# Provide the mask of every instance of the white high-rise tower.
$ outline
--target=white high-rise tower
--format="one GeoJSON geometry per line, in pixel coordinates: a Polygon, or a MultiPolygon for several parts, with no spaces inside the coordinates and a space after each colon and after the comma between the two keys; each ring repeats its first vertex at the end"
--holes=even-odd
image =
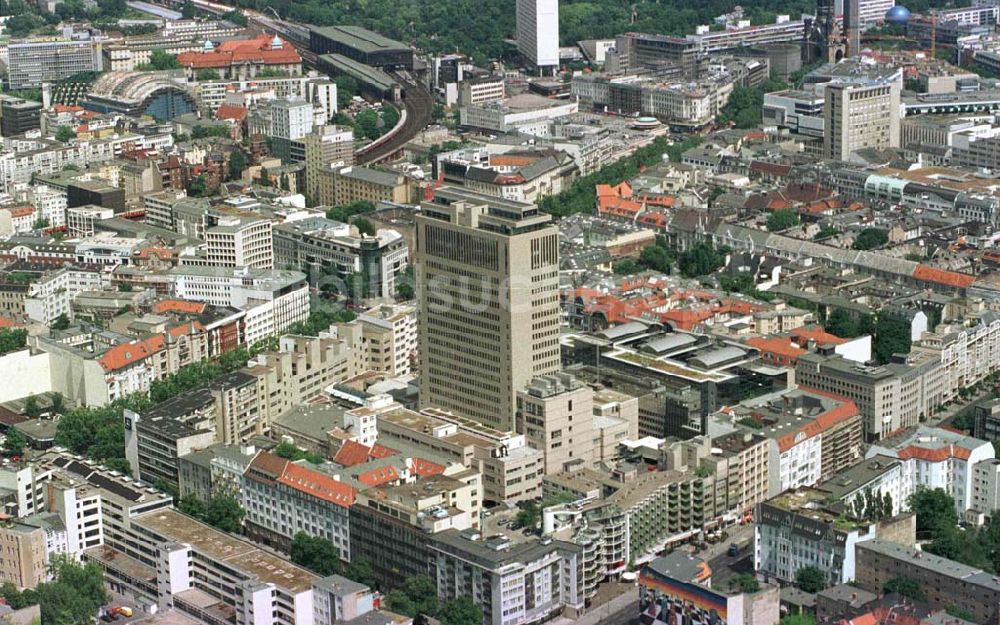
{"type": "Polygon", "coordinates": [[[516,7],[517,41],[518,50],[535,66],[541,69],[557,67],[559,63],[559,13],[558,0],[517,0],[516,7]]]}

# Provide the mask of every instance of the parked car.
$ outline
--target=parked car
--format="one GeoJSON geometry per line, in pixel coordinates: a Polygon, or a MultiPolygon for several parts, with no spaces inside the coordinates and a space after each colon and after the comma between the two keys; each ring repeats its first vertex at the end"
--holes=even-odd
{"type": "Polygon", "coordinates": [[[731,543],[728,549],[727,556],[734,557],[739,555],[740,547],[735,543],[731,543]]]}

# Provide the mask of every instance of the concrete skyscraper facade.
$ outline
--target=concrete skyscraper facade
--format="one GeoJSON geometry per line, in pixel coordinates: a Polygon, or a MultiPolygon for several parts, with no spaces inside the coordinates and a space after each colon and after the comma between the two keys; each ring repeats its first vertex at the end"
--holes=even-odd
{"type": "Polygon", "coordinates": [[[886,149],[900,147],[900,86],[896,81],[876,83],[872,85],[838,84],[828,85],[825,90],[824,125],[824,157],[847,161],[850,154],[864,148],[886,149]]]}
{"type": "Polygon", "coordinates": [[[559,63],[559,13],[558,0],[517,0],[516,7],[517,46],[520,53],[536,67],[541,69],[557,67],[559,63]]]}
{"type": "Polygon", "coordinates": [[[416,272],[419,307],[419,343],[421,358],[420,405],[443,408],[502,431],[513,431],[517,393],[535,377],[560,370],[559,335],[558,232],[549,215],[540,212],[534,205],[505,200],[459,189],[440,188],[432,202],[425,203],[417,219],[416,272]]]}

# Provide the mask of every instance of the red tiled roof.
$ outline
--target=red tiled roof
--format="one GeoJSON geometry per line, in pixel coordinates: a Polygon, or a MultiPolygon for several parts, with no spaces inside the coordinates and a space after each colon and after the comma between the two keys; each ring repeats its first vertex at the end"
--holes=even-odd
{"type": "Polygon", "coordinates": [[[12,328],[23,327],[23,324],[20,323],[8,318],[4,317],[0,317],[0,328],[12,328]]]}
{"type": "Polygon", "coordinates": [[[154,303],[152,310],[156,313],[171,312],[194,314],[199,314],[205,311],[206,304],[204,303],[175,299],[167,299],[154,303]]]}
{"type": "Polygon", "coordinates": [[[809,340],[813,340],[819,345],[840,345],[848,342],[848,339],[842,338],[825,331],[826,330],[818,326],[804,326],[791,331],[794,341],[801,346],[805,346],[809,340]]]}
{"type": "Polygon", "coordinates": [[[372,449],[367,446],[352,440],[346,440],[333,458],[333,462],[345,467],[350,467],[362,464],[368,461],[372,449]]]}
{"type": "Polygon", "coordinates": [[[912,276],[918,280],[935,283],[958,288],[967,288],[975,282],[975,278],[973,276],[956,272],[939,269],[922,264],[918,264],[912,276]]]}
{"type": "Polygon", "coordinates": [[[98,363],[108,372],[119,370],[146,359],[164,348],[164,335],[156,335],[142,341],[119,344],[109,349],[98,359],[98,363]]]}
{"type": "Polygon", "coordinates": [[[755,337],[747,340],[746,344],[763,352],[773,354],[787,358],[793,361],[803,354],[807,353],[807,351],[799,347],[787,339],[782,337],[755,337]]]}
{"type": "Polygon", "coordinates": [[[33,207],[29,206],[22,207],[7,208],[12,218],[25,217],[33,214],[37,210],[33,207]]]}
{"type": "Polygon", "coordinates": [[[389,465],[369,470],[357,476],[358,481],[366,486],[371,487],[394,482],[400,479],[400,475],[394,466],[389,465]]]}
{"type": "Polygon", "coordinates": [[[932,462],[942,462],[951,458],[956,458],[964,460],[968,460],[971,454],[971,450],[950,444],[949,445],[931,449],[914,445],[908,446],[899,450],[898,455],[899,459],[909,459],[914,458],[932,462]]]}
{"type": "Polygon", "coordinates": [[[276,481],[308,495],[317,498],[339,505],[346,508],[354,504],[357,491],[351,486],[337,480],[326,474],[289,462],[284,468],[283,474],[276,481]]]}
{"type": "Polygon", "coordinates": [[[222,104],[216,111],[216,119],[220,120],[231,119],[241,123],[247,117],[248,113],[247,109],[244,107],[234,105],[222,104]]]}
{"type": "Polygon", "coordinates": [[[289,460],[268,452],[261,452],[254,457],[248,468],[247,474],[259,480],[259,476],[255,476],[250,473],[251,469],[258,473],[262,473],[270,477],[271,480],[276,480],[283,474],[285,467],[289,464],[289,460]]]}
{"type": "Polygon", "coordinates": [[[796,438],[800,433],[805,434],[806,438],[811,438],[847,420],[858,416],[859,412],[855,403],[851,400],[826,393],[818,393],[812,389],[800,386],[800,391],[822,395],[840,401],[838,405],[823,413],[801,427],[778,438],[777,442],[781,453],[785,452],[796,444],[796,438]]]}
{"type": "Polygon", "coordinates": [[[370,450],[369,457],[373,459],[377,459],[389,457],[398,454],[398,451],[382,445],[378,443],[375,443],[370,450]]]}
{"type": "Polygon", "coordinates": [[[302,62],[301,56],[291,45],[283,41],[280,48],[271,48],[272,37],[263,34],[255,39],[224,41],[216,49],[210,52],[186,52],[178,55],[177,60],[182,66],[199,69],[208,68],[224,68],[236,63],[252,63],[278,65],[283,64],[297,64],[302,62]]]}
{"type": "Polygon", "coordinates": [[[436,463],[420,458],[413,458],[412,467],[413,473],[421,477],[427,477],[444,473],[445,467],[436,463]]]}

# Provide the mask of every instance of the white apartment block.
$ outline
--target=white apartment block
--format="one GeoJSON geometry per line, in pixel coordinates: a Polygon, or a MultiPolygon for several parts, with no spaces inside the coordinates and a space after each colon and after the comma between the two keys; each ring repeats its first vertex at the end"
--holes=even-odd
{"type": "Polygon", "coordinates": [[[505,84],[502,76],[464,81],[460,83],[458,101],[461,106],[483,104],[503,100],[505,96],[505,84]]]}
{"type": "Polygon", "coordinates": [[[516,30],[518,51],[536,68],[547,68],[559,65],[559,5],[558,0],[516,0],[516,30]]]}
{"type": "Polygon", "coordinates": [[[434,534],[430,541],[431,563],[431,577],[435,579],[440,599],[445,600],[463,596],[472,599],[483,611],[485,625],[516,625],[539,622],[565,608],[583,608],[582,550],[575,545],[559,541],[514,543],[505,536],[483,537],[475,530],[451,531],[434,534]]]}
{"type": "Polygon", "coordinates": [[[411,362],[416,356],[418,348],[417,319],[416,308],[407,304],[397,305],[387,304],[372,308],[360,314],[356,320],[362,325],[362,341],[366,358],[365,365],[368,370],[383,372],[393,377],[406,375],[411,372],[411,362]]]}
{"type": "Polygon", "coordinates": [[[314,123],[313,108],[312,104],[303,100],[295,100],[280,99],[272,101],[270,109],[271,113],[271,136],[291,140],[298,140],[312,132],[314,123]]]}
{"type": "Polygon", "coordinates": [[[838,517],[822,509],[823,493],[812,489],[789,491],[756,506],[754,516],[754,570],[786,582],[793,582],[798,571],[805,567],[818,567],[829,585],[848,583],[855,579],[855,544],[876,538],[876,525],[864,523],[835,523],[838,517]]]}
{"type": "Polygon", "coordinates": [[[205,257],[210,265],[221,267],[248,267],[258,269],[272,269],[274,260],[273,253],[272,222],[267,219],[252,219],[236,217],[206,215],[205,246],[205,257]]]}
{"type": "Polygon", "coordinates": [[[272,100],[276,98],[298,99],[305,98],[308,94],[308,78],[301,76],[289,77],[259,78],[251,80],[213,81],[204,81],[196,83],[193,88],[207,109],[213,112],[227,101],[227,96],[240,97],[248,104],[262,100],[272,100]]]}
{"type": "Polygon", "coordinates": [[[993,517],[994,512],[1000,508],[1000,460],[995,458],[981,461],[973,466],[973,485],[971,507],[975,511],[983,513],[986,517],[993,517]]]}
{"type": "Polygon", "coordinates": [[[325,473],[292,462],[263,451],[256,456],[247,469],[242,480],[241,495],[246,513],[247,534],[257,540],[287,549],[298,532],[325,539],[335,544],[342,560],[350,560],[349,508],[354,503],[357,492],[355,488],[325,473]]]}
{"type": "Polygon", "coordinates": [[[262,339],[279,333],[292,324],[307,319],[310,311],[309,290],[305,274],[295,271],[241,268],[182,266],[169,271],[173,279],[174,295],[178,298],[209,303],[218,306],[231,306],[246,311],[246,343],[252,344],[262,339]]]}
{"type": "Polygon", "coordinates": [[[921,488],[941,488],[954,499],[957,512],[961,515],[974,506],[974,468],[978,463],[995,459],[995,452],[991,443],[945,429],[919,426],[899,435],[882,441],[870,447],[866,454],[867,459],[877,455],[893,457],[904,461],[908,480],[914,490],[921,488]]]}
{"type": "Polygon", "coordinates": [[[44,175],[60,172],[69,164],[82,170],[93,164],[111,161],[127,149],[148,150],[164,149],[173,145],[172,135],[168,133],[155,133],[150,135],[127,134],[118,135],[103,139],[95,139],[84,141],[72,141],[68,144],[42,139],[39,134],[33,138],[5,138],[3,144],[5,151],[0,154],[0,192],[6,192],[14,183],[29,183],[33,175],[44,175]]]}
{"type": "Polygon", "coordinates": [[[977,384],[1000,368],[1000,316],[990,310],[977,315],[960,324],[939,325],[933,333],[925,332],[918,349],[940,354],[941,372],[944,383],[944,400],[952,400],[961,389],[977,384]]]}
{"type": "Polygon", "coordinates": [[[71,303],[74,297],[85,291],[101,291],[110,288],[110,271],[94,271],[68,266],[54,272],[31,284],[24,303],[26,316],[31,320],[46,324],[50,324],[61,315],[72,316],[71,303]]]}
{"type": "Polygon", "coordinates": [[[66,192],[41,184],[36,185],[27,185],[23,188],[17,190],[13,193],[19,202],[24,202],[36,208],[38,212],[37,216],[47,221],[50,227],[56,228],[66,225],[67,198],[66,192]]]}

